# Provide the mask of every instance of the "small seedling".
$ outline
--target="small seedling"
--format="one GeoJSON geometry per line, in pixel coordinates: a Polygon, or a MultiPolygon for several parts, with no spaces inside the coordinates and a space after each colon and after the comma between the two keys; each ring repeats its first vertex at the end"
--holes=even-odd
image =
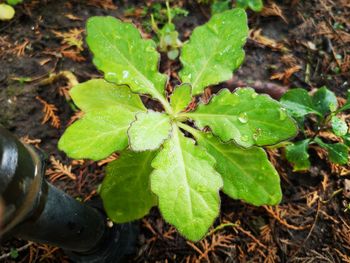
{"type": "Polygon", "coordinates": [[[263,1],[261,0],[236,0],[236,6],[242,8],[246,9],[249,8],[254,11],[256,12],[260,12],[263,8],[263,1]]]}
{"type": "Polygon", "coordinates": [[[230,9],[231,7],[231,0],[213,0],[210,6],[212,15],[220,13],[230,9]]]}
{"type": "MultiPolygon", "coordinates": [[[[173,60],[177,58],[179,54],[179,49],[182,45],[182,43],[179,39],[179,35],[178,30],[177,32],[175,26],[171,20],[175,17],[172,13],[173,10],[170,6],[168,1],[166,1],[167,15],[167,21],[163,26],[161,29],[159,29],[157,23],[154,18],[154,14],[151,14],[151,25],[153,30],[157,35],[158,45],[160,53],[161,52],[166,52],[169,59],[173,60]]],[[[187,13],[184,14],[187,15],[187,13]]]]}
{"type": "MultiPolygon", "coordinates": [[[[206,2],[210,2],[211,13],[212,15],[223,12],[230,9],[232,4],[232,0],[211,0],[213,1],[208,1],[206,2]]],[[[263,8],[263,4],[262,0],[237,0],[236,3],[236,7],[246,9],[250,8],[252,10],[256,12],[260,12],[263,8]]]]}
{"type": "Polygon", "coordinates": [[[105,79],[94,79],[75,86],[70,93],[74,103],[86,114],[69,127],[59,141],[59,148],[73,158],[104,159],[116,151],[120,153],[120,158],[108,164],[106,176],[99,191],[109,218],[115,222],[120,223],[142,218],[156,204],[165,220],[176,227],[181,234],[193,241],[203,238],[220,211],[220,190],[235,199],[240,199],[254,205],[273,205],[279,203],[282,197],[278,174],[260,146],[275,144],[294,136],[297,131],[295,123],[287,114],[279,103],[266,95],[258,95],[252,88],[239,88],[233,93],[226,89],[213,96],[208,104],[200,102],[197,108],[191,112],[186,110],[193,97],[202,94],[205,88],[232,78],[232,72],[238,68],[244,59],[244,46],[248,33],[247,18],[244,9],[233,9],[211,17],[209,22],[195,29],[188,42],[183,45],[180,60],[183,66],[179,73],[182,83],[176,87],[172,94],[166,94],[167,76],[158,71],[159,58],[154,41],[142,39],[138,30],[132,25],[111,17],[94,17],[89,19],[87,25],[87,43],[94,56],[93,62],[104,74],[105,79]],[[164,113],[145,108],[139,95],[146,95],[159,102],[164,107],[164,113]]]}
{"type": "Polygon", "coordinates": [[[12,246],[10,252],[10,257],[13,259],[17,259],[19,255],[19,253],[17,249],[16,248],[12,248],[12,246]]]}
{"type": "Polygon", "coordinates": [[[337,99],[333,92],[329,91],[326,87],[321,87],[312,97],[305,89],[299,88],[293,89],[287,92],[281,99],[281,103],[285,106],[287,110],[298,122],[304,139],[291,144],[286,147],[286,157],[288,161],[292,163],[294,167],[294,171],[301,171],[309,169],[311,164],[309,158],[308,149],[311,144],[316,144],[327,151],[329,160],[334,163],[343,165],[348,163],[349,141],[350,136],[347,123],[338,115],[344,111],[350,109],[350,91],[348,94],[348,98],[344,106],[340,107],[338,105],[337,99]],[[337,143],[325,142],[320,136],[321,131],[331,133],[337,138],[337,143]],[[306,134],[304,126],[306,116],[311,123],[312,135],[306,134]]]}

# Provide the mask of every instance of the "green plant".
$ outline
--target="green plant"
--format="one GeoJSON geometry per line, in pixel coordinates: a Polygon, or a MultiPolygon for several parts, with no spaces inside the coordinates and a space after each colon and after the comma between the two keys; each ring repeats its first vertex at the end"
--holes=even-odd
{"type": "MultiPolygon", "coordinates": [[[[232,1],[230,0],[212,0],[205,3],[210,3],[211,13],[212,15],[223,12],[230,9],[232,5],[232,1]]],[[[250,8],[252,10],[256,12],[260,12],[263,8],[263,1],[261,0],[236,0],[236,7],[246,9],[250,8]]]]}
{"type": "Polygon", "coordinates": [[[205,88],[232,78],[232,73],[244,60],[244,46],[248,32],[246,13],[243,9],[234,9],[213,16],[209,22],[195,29],[187,43],[183,46],[180,58],[183,66],[179,74],[183,84],[176,87],[169,100],[165,90],[167,76],[158,72],[159,55],[152,40],[143,40],[134,26],[111,17],[94,17],[89,19],[87,25],[87,43],[94,56],[93,62],[104,74],[106,80],[96,79],[75,86],[70,93],[74,102],[86,115],[68,127],[59,142],[59,148],[74,158],[87,158],[98,160],[105,158],[116,151],[120,152],[120,158],[108,164],[106,177],[103,182],[100,191],[107,213],[112,220],[119,223],[138,219],[147,214],[152,207],[157,205],[165,220],[176,227],[182,235],[192,240],[198,240],[203,237],[219,213],[220,204],[219,189],[234,199],[241,199],[254,205],[277,204],[282,199],[278,175],[261,146],[275,144],[296,135],[296,126],[278,102],[265,95],[259,95],[251,88],[238,89],[233,93],[226,89],[213,96],[208,104],[200,103],[194,111],[189,112],[185,109],[194,96],[202,94],[205,88]],[[159,102],[164,107],[164,112],[157,112],[145,108],[138,94],[146,95],[159,102]],[[202,131],[207,125],[212,132],[202,131]],[[194,122],[197,129],[190,126],[190,120],[194,122]]]}
{"type": "Polygon", "coordinates": [[[9,5],[14,6],[23,2],[23,0],[6,0],[6,1],[9,5]]]}
{"type": "Polygon", "coordinates": [[[212,15],[220,13],[230,9],[231,7],[231,0],[213,0],[210,6],[212,15]]]}
{"type": "Polygon", "coordinates": [[[4,21],[9,20],[10,20],[14,17],[15,13],[15,11],[13,7],[11,6],[14,6],[18,4],[23,2],[23,0],[7,0],[6,3],[8,4],[2,3],[0,3],[0,20],[4,21]]]}
{"type": "Polygon", "coordinates": [[[256,12],[260,12],[263,8],[263,1],[261,0],[236,0],[236,6],[242,8],[246,9],[249,8],[254,11],[256,12]]]}
{"type": "MultiPolygon", "coordinates": [[[[173,12],[178,9],[171,8],[168,1],[166,1],[167,15],[167,21],[160,30],[159,28],[153,14],[151,14],[151,25],[153,30],[157,35],[157,39],[160,52],[166,52],[169,59],[173,60],[177,58],[179,54],[179,49],[182,45],[182,43],[179,39],[179,34],[176,30],[175,26],[172,22],[172,20],[175,16],[173,12]]],[[[187,13],[179,13],[179,14],[183,15],[187,15],[187,13]]],[[[178,13],[175,12],[176,16],[178,13]]]]}
{"type": "Polygon", "coordinates": [[[305,89],[299,88],[293,89],[284,94],[280,102],[285,106],[287,110],[298,122],[304,139],[291,144],[286,147],[286,157],[288,161],[292,163],[294,167],[294,171],[300,171],[310,169],[310,163],[308,149],[311,144],[317,144],[328,152],[328,156],[330,161],[337,164],[348,164],[349,141],[350,135],[348,131],[348,127],[346,122],[338,116],[340,112],[350,109],[350,91],[348,94],[348,99],[344,106],[340,107],[338,105],[337,99],[333,92],[329,91],[326,87],[321,87],[311,97],[305,89]],[[339,142],[335,143],[326,143],[319,136],[321,132],[333,133],[339,142]],[[304,127],[306,117],[309,117],[310,126],[312,133],[306,134],[304,127]]]}
{"type": "Polygon", "coordinates": [[[15,13],[15,11],[13,7],[4,3],[0,3],[0,21],[3,21],[10,20],[14,17],[15,13]]]}

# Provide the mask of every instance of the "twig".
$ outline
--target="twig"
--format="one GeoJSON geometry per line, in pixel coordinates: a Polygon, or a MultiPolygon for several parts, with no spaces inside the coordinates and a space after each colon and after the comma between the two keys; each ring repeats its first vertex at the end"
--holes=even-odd
{"type": "Polygon", "coordinates": [[[249,237],[260,246],[264,248],[265,249],[267,249],[267,246],[262,243],[253,235],[248,231],[243,229],[243,228],[238,225],[237,224],[236,228],[243,233],[249,237]]]}
{"type": "Polygon", "coordinates": [[[289,224],[286,220],[282,219],[278,214],[276,214],[272,207],[264,206],[263,206],[268,213],[280,223],[290,229],[295,230],[304,230],[310,227],[310,225],[302,226],[297,226],[289,224]]]}
{"type": "Polygon", "coordinates": [[[319,201],[317,206],[317,210],[315,218],[313,223],[308,234],[299,247],[293,255],[287,261],[287,262],[291,262],[291,261],[300,251],[305,245],[307,241],[310,237],[316,225],[316,223],[318,219],[320,211],[321,202],[319,201]]]}
{"type": "Polygon", "coordinates": [[[229,223],[225,223],[221,224],[209,232],[206,236],[210,236],[216,232],[224,228],[229,226],[236,227],[239,225],[235,223],[227,222],[229,223]]]}

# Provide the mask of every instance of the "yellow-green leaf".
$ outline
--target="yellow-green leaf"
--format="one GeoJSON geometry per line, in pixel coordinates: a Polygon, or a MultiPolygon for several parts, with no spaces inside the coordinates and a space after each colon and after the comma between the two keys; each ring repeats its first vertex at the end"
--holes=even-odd
{"type": "Polygon", "coordinates": [[[9,5],[3,3],[1,4],[0,5],[0,20],[6,21],[4,20],[10,20],[14,17],[15,13],[15,11],[13,7],[9,5]]]}
{"type": "Polygon", "coordinates": [[[195,121],[196,126],[202,129],[208,125],[214,134],[218,136],[225,142],[233,139],[236,143],[247,148],[253,145],[263,146],[264,145],[271,145],[290,138],[296,135],[297,129],[295,122],[288,116],[284,108],[276,101],[266,95],[258,95],[253,89],[247,88],[238,89],[233,93],[226,89],[222,90],[218,94],[214,96],[208,104],[200,104],[194,112],[184,113],[182,114],[195,121]]]}
{"type": "Polygon", "coordinates": [[[156,152],[149,151],[141,152],[134,152],[126,151],[121,153],[120,158],[110,163],[109,163],[106,170],[107,174],[103,181],[100,193],[103,200],[103,203],[108,216],[113,221],[119,223],[127,222],[141,218],[146,215],[153,206],[157,204],[157,197],[151,192],[150,185],[150,175],[153,169],[151,165],[152,160],[155,156],[156,152]]]}
{"type": "Polygon", "coordinates": [[[334,112],[338,108],[338,104],[337,99],[334,93],[326,88],[327,87],[323,86],[316,91],[312,98],[314,106],[316,110],[324,115],[329,114],[327,113],[334,112]]]}
{"type": "Polygon", "coordinates": [[[192,99],[191,90],[191,85],[185,83],[185,84],[180,85],[175,87],[175,89],[173,93],[170,98],[170,103],[174,111],[174,113],[178,113],[183,110],[188,106],[192,99]]]}
{"type": "Polygon", "coordinates": [[[183,46],[180,58],[183,68],[179,73],[183,82],[190,83],[193,88],[192,92],[194,96],[202,93],[207,86],[217,84],[228,79],[232,78],[233,71],[239,67],[243,61],[245,52],[242,47],[245,43],[248,35],[247,17],[244,9],[233,9],[215,15],[205,24],[196,28],[193,32],[188,43],[183,46]]]}
{"type": "Polygon", "coordinates": [[[142,112],[136,115],[136,120],[131,125],[128,131],[129,140],[131,149],[135,151],[139,151],[152,150],[158,149],[165,140],[170,136],[171,128],[171,123],[169,115],[157,112],[151,111],[146,112],[142,112]]]}
{"type": "Polygon", "coordinates": [[[169,140],[165,142],[164,147],[158,154],[152,163],[154,170],[151,176],[151,190],[158,196],[159,208],[165,220],[176,227],[180,233],[190,240],[196,241],[202,238],[206,233],[218,215],[219,211],[220,203],[219,191],[222,186],[222,180],[220,176],[214,169],[215,159],[211,156],[202,148],[195,145],[193,140],[185,137],[174,124],[172,136],[169,140]]]}
{"type": "Polygon", "coordinates": [[[254,205],[276,205],[281,201],[282,195],[279,176],[272,164],[270,163],[264,150],[258,147],[244,148],[238,146],[233,143],[224,143],[219,139],[212,135],[201,132],[192,133],[196,138],[199,145],[204,147],[216,160],[216,170],[221,174],[224,183],[223,192],[235,199],[240,199],[254,205]]]}
{"type": "Polygon", "coordinates": [[[128,144],[127,131],[137,112],[146,111],[138,95],[133,94],[127,86],[119,86],[100,79],[85,82],[74,87],[70,93],[74,102],[85,112],[83,118],[75,122],[69,126],[61,138],[58,145],[59,149],[64,151],[69,157],[77,159],[87,158],[95,160],[99,160],[107,157],[114,152],[119,150],[123,150],[128,144]]]}
{"type": "Polygon", "coordinates": [[[93,61],[97,68],[105,73],[105,79],[111,82],[128,85],[133,92],[150,95],[154,98],[159,100],[165,103],[164,92],[165,84],[167,79],[166,75],[162,74],[158,72],[159,54],[156,50],[156,44],[151,40],[146,40],[142,39],[140,33],[133,24],[124,22],[112,17],[91,17],[87,23],[87,43],[94,56],[93,61]]]}

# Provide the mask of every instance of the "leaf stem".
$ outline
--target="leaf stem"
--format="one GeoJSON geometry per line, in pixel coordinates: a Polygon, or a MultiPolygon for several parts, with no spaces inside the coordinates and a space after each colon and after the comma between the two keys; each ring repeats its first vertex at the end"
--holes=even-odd
{"type": "Polygon", "coordinates": [[[198,130],[197,130],[193,128],[188,125],[185,124],[181,122],[177,122],[178,127],[179,127],[186,131],[190,133],[195,137],[198,137],[199,133],[198,130]]]}
{"type": "Polygon", "coordinates": [[[170,104],[167,100],[168,99],[164,98],[160,93],[159,95],[159,97],[157,93],[157,96],[155,96],[155,100],[156,99],[161,103],[164,108],[164,109],[169,115],[173,115],[173,113],[174,113],[172,108],[170,104]]]}
{"type": "Polygon", "coordinates": [[[237,223],[227,222],[229,223],[225,223],[221,224],[209,232],[207,233],[206,237],[209,236],[210,236],[220,230],[226,227],[236,227],[240,225],[237,223]]]}
{"type": "Polygon", "coordinates": [[[172,22],[171,9],[169,5],[169,1],[166,1],[167,15],[168,19],[168,23],[171,24],[172,22]]]}

